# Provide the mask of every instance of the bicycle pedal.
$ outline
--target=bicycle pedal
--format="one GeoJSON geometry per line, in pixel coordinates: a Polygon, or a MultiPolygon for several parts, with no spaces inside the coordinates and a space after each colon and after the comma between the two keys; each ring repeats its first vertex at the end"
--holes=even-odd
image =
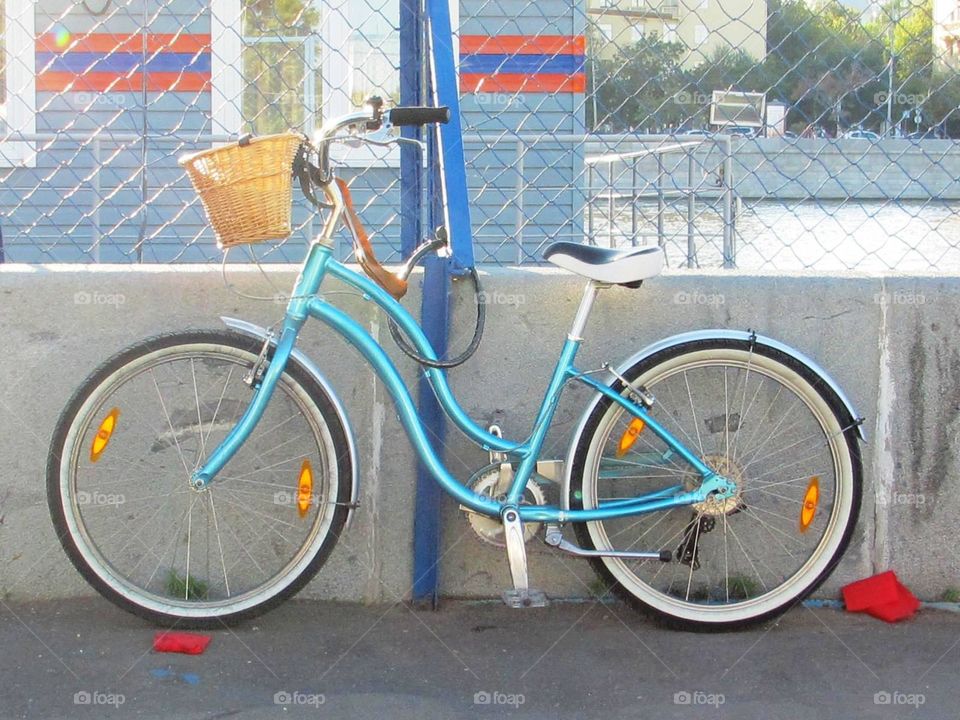
{"type": "Polygon", "coordinates": [[[539,607],[545,607],[550,603],[544,592],[535,589],[527,588],[525,589],[514,589],[504,590],[501,595],[504,602],[509,608],[519,609],[539,607]]]}

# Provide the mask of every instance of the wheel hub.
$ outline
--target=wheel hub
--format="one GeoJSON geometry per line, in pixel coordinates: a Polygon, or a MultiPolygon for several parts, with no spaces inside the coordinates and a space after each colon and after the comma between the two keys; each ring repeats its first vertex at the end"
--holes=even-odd
{"type": "Polygon", "coordinates": [[[716,454],[703,456],[703,460],[716,474],[735,482],[735,491],[727,497],[719,497],[712,495],[702,502],[691,505],[694,511],[705,516],[714,517],[732,514],[742,507],[742,494],[744,486],[744,473],[742,468],[739,464],[723,455],[716,454]]]}

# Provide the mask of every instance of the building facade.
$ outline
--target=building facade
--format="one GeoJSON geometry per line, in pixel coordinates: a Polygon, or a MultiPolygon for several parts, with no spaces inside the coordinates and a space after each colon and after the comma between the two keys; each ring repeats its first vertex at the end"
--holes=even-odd
{"type": "Polygon", "coordinates": [[[956,67],[960,64],[960,0],[933,0],[933,36],[935,57],[942,63],[956,67]]]}
{"type": "MultiPolygon", "coordinates": [[[[372,93],[397,104],[400,95],[399,0],[297,0],[285,4],[251,0],[166,0],[162,4],[99,0],[93,6],[79,0],[0,0],[0,261],[202,262],[220,257],[204,214],[177,161],[178,157],[237,137],[240,133],[310,132],[325,119],[351,111],[372,93]]],[[[537,258],[551,240],[582,238],[583,192],[583,149],[584,121],[585,11],[563,0],[461,0],[453,3],[455,56],[460,68],[461,100],[475,246],[480,261],[515,262],[537,258]]],[[[399,261],[400,163],[397,149],[339,145],[333,153],[341,175],[353,183],[353,193],[382,260],[399,261]]],[[[296,200],[293,236],[267,259],[300,261],[319,219],[305,201],[296,200]]]]}
{"type": "Polygon", "coordinates": [[[687,49],[682,63],[686,66],[694,66],[718,51],[724,49],[742,50],[758,60],[766,55],[767,0],[588,0],[590,22],[594,37],[604,44],[599,53],[605,57],[613,57],[619,51],[629,52],[629,47],[646,37],[656,35],[665,40],[680,43],[687,49]]]}

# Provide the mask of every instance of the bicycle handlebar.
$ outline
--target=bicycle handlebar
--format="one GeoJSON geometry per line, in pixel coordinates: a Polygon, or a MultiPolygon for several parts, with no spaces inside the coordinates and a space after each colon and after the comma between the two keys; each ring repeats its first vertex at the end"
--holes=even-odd
{"type": "Polygon", "coordinates": [[[449,107],[400,107],[384,110],[382,100],[375,97],[369,100],[364,111],[352,113],[328,120],[317,132],[312,143],[307,143],[317,154],[316,166],[305,158],[300,166],[301,186],[305,195],[316,205],[320,205],[313,195],[310,184],[320,186],[331,203],[345,211],[345,221],[353,237],[357,260],[367,274],[398,300],[406,293],[409,269],[399,274],[387,270],[381,266],[353,205],[347,184],[334,176],[330,164],[330,145],[345,130],[354,129],[356,140],[364,140],[364,132],[368,133],[367,140],[380,145],[401,140],[397,138],[377,137],[373,134],[393,126],[420,126],[436,123],[447,123],[450,119],[449,107]]]}
{"type": "Polygon", "coordinates": [[[387,115],[390,123],[395,126],[420,126],[437,123],[444,124],[448,123],[450,119],[450,112],[449,107],[396,107],[388,111],[387,115]]]}
{"type": "Polygon", "coordinates": [[[436,123],[446,124],[450,119],[450,111],[448,107],[396,107],[386,111],[382,111],[382,102],[377,98],[371,98],[364,111],[351,113],[331,119],[318,130],[313,142],[318,156],[317,170],[318,178],[321,182],[329,182],[331,178],[329,147],[331,143],[340,132],[347,128],[360,126],[371,133],[383,128],[384,120],[392,126],[420,126],[436,123]]]}

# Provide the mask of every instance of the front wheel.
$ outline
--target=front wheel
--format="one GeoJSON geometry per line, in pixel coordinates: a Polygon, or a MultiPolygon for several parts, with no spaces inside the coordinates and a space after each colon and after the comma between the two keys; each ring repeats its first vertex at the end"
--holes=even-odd
{"type": "Polygon", "coordinates": [[[352,490],[352,470],[345,429],[330,397],[305,369],[290,359],[258,426],[208,488],[198,492],[190,486],[191,475],[234,426],[252,397],[244,378],[260,353],[261,341],[226,331],[186,331],[148,339],[110,358],[85,381],[64,410],[54,434],[47,466],[48,503],[57,533],[71,561],[94,588],[117,605],[160,624],[213,628],[261,613],[299,591],[325,562],[345,523],[352,490]]]}
{"type": "MultiPolygon", "coordinates": [[[[733,629],[773,617],[792,607],[825,580],[840,559],[853,533],[861,500],[862,468],[855,428],[840,400],[814,372],[788,355],[752,342],[718,338],[688,342],[653,354],[622,373],[633,385],[645,387],[656,399],[651,415],[718,473],[737,482],[734,497],[632,517],[577,524],[577,537],[584,547],[600,550],[671,550],[671,563],[602,557],[592,561],[601,579],[637,608],[674,627],[695,630],[733,629]]],[[[589,416],[578,442],[571,471],[570,507],[595,508],[604,501],[635,496],[678,485],[690,491],[699,485],[700,476],[655,435],[620,406],[603,397],[589,416]]]]}

